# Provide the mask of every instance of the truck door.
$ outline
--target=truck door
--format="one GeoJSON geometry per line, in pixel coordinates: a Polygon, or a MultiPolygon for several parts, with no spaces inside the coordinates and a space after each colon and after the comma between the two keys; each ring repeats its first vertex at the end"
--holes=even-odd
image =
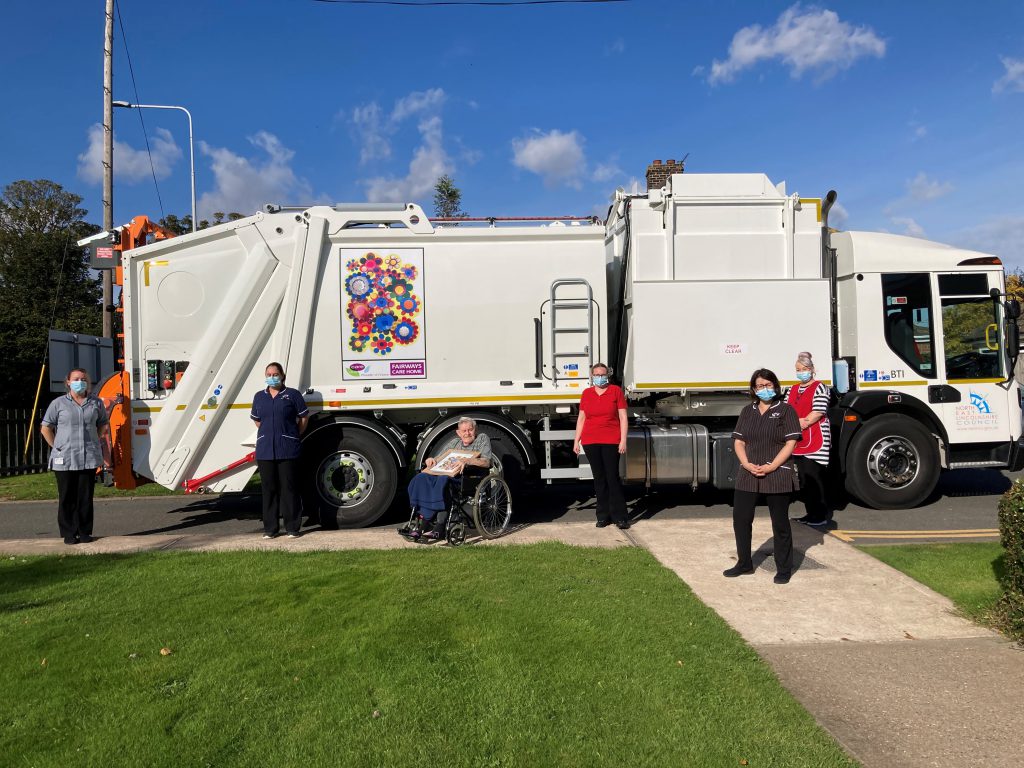
{"type": "MultiPolygon", "coordinates": [[[[940,383],[929,387],[929,401],[933,404],[941,403],[942,419],[948,434],[950,446],[967,443],[1004,443],[1010,440],[1010,397],[1017,394],[1005,386],[1007,361],[1004,346],[1003,311],[1000,303],[989,296],[990,288],[1003,289],[999,272],[933,274],[933,288],[938,300],[937,357],[940,383]]],[[[983,466],[985,457],[980,454],[967,463],[973,466],[983,466]]],[[[950,466],[959,464],[954,450],[950,466]]],[[[991,464],[998,464],[993,455],[991,464]]]]}

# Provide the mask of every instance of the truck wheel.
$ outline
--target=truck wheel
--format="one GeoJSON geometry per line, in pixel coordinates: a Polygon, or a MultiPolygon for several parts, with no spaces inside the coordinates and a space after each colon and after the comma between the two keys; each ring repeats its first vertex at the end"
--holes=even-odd
{"type": "Polygon", "coordinates": [[[848,454],[846,484],[847,490],[868,506],[878,509],[898,509],[914,507],[925,501],[935,488],[940,471],[938,451],[935,439],[925,427],[912,418],[902,415],[889,415],[869,420],[853,437],[848,454]]]}
{"type": "Polygon", "coordinates": [[[334,430],[319,438],[306,448],[306,477],[303,483],[307,513],[312,517],[319,517],[321,525],[327,528],[353,528],[366,526],[376,521],[388,508],[395,495],[398,478],[398,470],[393,454],[383,441],[365,430],[347,429],[343,432],[334,430]]]}

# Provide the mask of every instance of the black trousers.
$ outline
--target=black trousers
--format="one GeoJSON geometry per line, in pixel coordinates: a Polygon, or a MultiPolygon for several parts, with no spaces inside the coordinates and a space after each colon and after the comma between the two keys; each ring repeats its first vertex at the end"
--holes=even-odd
{"type": "Polygon", "coordinates": [[[65,539],[92,535],[94,516],[93,501],[96,469],[55,471],[58,493],[58,525],[61,536],[65,539]]]}
{"type": "Polygon", "coordinates": [[[828,467],[804,456],[794,456],[799,476],[801,489],[799,493],[799,499],[805,504],[807,522],[824,522],[831,518],[827,500],[828,474],[828,467]]]}
{"type": "Polygon", "coordinates": [[[264,533],[275,535],[279,532],[279,518],[283,519],[285,528],[288,533],[298,533],[301,526],[301,503],[298,492],[298,459],[288,460],[257,460],[262,488],[264,533]]]}
{"type": "Polygon", "coordinates": [[[753,566],[751,548],[752,525],[758,500],[763,497],[769,509],[772,524],[774,557],[778,574],[790,574],[792,570],[792,532],[788,512],[791,500],[791,493],[773,494],[759,494],[755,492],[736,490],[734,494],[733,517],[733,525],[737,548],[738,566],[748,568],[753,566]]]}
{"type": "Polygon", "coordinates": [[[596,517],[599,522],[611,521],[617,523],[621,523],[627,520],[626,504],[619,474],[619,465],[620,457],[617,444],[586,444],[583,448],[593,473],[596,499],[596,517]]]}

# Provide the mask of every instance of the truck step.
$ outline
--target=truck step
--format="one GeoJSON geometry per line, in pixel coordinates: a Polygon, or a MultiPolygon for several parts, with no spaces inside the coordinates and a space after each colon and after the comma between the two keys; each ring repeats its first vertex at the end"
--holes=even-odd
{"type": "Polygon", "coordinates": [[[541,469],[541,478],[546,480],[565,479],[592,480],[593,476],[591,469],[588,465],[577,467],[541,469]]]}

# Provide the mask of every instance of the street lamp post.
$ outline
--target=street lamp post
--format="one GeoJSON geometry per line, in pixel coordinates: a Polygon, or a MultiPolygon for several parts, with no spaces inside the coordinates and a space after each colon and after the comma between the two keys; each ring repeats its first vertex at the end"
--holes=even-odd
{"type": "Polygon", "coordinates": [[[188,109],[181,106],[142,104],[135,104],[125,101],[113,101],[111,106],[120,108],[153,109],[170,109],[183,111],[186,115],[188,119],[191,177],[192,228],[193,233],[197,230],[196,199],[195,171],[192,117],[188,109]]]}

